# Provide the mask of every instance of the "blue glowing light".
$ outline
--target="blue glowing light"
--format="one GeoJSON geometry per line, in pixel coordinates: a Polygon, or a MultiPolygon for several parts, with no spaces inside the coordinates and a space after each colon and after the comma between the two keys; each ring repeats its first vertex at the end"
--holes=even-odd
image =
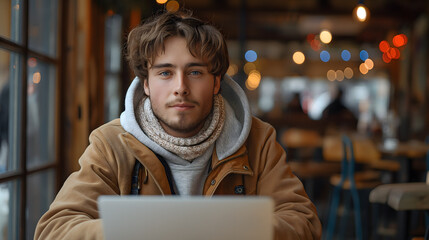
{"type": "Polygon", "coordinates": [[[256,52],[252,50],[249,50],[245,53],[245,57],[246,61],[251,62],[253,62],[257,60],[257,54],[256,52]]]}
{"type": "Polygon", "coordinates": [[[321,51],[320,55],[320,59],[324,62],[328,62],[330,60],[330,56],[329,52],[328,52],[324,50],[325,51],[321,51]]]}
{"type": "Polygon", "coordinates": [[[341,56],[344,61],[349,61],[351,58],[351,54],[348,50],[344,50],[341,52],[341,56]]]}
{"type": "Polygon", "coordinates": [[[369,58],[369,55],[367,51],[363,50],[361,50],[360,53],[360,58],[363,62],[364,61],[369,58]]]}

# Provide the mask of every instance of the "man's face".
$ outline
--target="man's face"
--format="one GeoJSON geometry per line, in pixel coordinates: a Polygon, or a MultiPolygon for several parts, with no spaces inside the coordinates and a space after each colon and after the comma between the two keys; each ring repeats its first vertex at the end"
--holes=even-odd
{"type": "Polygon", "coordinates": [[[159,52],[152,65],[148,65],[148,80],[144,80],[144,92],[149,96],[154,115],[157,117],[161,125],[168,134],[177,137],[191,137],[198,133],[211,111],[213,102],[213,96],[219,92],[220,84],[220,76],[216,76],[209,74],[207,64],[200,59],[196,58],[190,53],[185,39],[181,37],[170,37],[165,42],[165,52],[159,52]]]}

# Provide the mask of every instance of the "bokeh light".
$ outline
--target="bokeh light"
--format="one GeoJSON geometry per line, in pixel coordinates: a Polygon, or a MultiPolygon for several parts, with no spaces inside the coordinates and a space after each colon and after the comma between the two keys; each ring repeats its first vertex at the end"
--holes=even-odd
{"type": "Polygon", "coordinates": [[[358,4],[355,8],[353,12],[353,16],[360,22],[363,22],[369,19],[369,10],[366,6],[362,4],[358,4]]]}
{"type": "Polygon", "coordinates": [[[155,1],[159,4],[164,4],[169,0],[157,0],[155,1]]]}
{"type": "Polygon", "coordinates": [[[344,50],[341,52],[341,56],[344,61],[349,61],[351,58],[351,54],[348,50],[344,50]]]}
{"type": "Polygon", "coordinates": [[[391,49],[387,52],[385,53],[392,59],[399,59],[400,55],[400,52],[398,48],[392,47],[394,48],[389,48],[391,49]]]}
{"type": "Polygon", "coordinates": [[[315,39],[313,39],[310,44],[312,49],[315,51],[319,51],[321,47],[321,44],[319,40],[315,39]]]}
{"type": "Polygon", "coordinates": [[[384,53],[388,51],[389,51],[390,47],[390,44],[385,40],[384,40],[379,43],[379,47],[380,51],[384,53]]]}
{"type": "Polygon", "coordinates": [[[251,71],[256,70],[256,65],[254,63],[250,62],[249,62],[245,64],[243,68],[244,72],[249,75],[251,71]]]}
{"type": "Polygon", "coordinates": [[[257,53],[253,50],[249,50],[245,53],[245,57],[246,61],[251,62],[253,62],[257,60],[257,53]]]}
{"type": "Polygon", "coordinates": [[[389,54],[385,53],[384,52],[382,58],[385,63],[387,63],[391,62],[392,59],[390,58],[389,54]]]}
{"type": "Polygon", "coordinates": [[[37,84],[40,83],[41,80],[41,76],[40,72],[35,72],[33,75],[33,80],[32,78],[33,83],[37,84]]]}
{"type": "Polygon", "coordinates": [[[325,44],[329,44],[332,40],[332,35],[328,30],[325,30],[321,31],[321,32],[319,36],[322,43],[323,42],[325,44]]]}
{"type": "Polygon", "coordinates": [[[394,36],[392,41],[394,46],[396,47],[400,47],[405,45],[407,41],[407,38],[405,34],[399,34],[395,36],[394,36]]]}
{"type": "Polygon", "coordinates": [[[344,71],[344,74],[345,78],[350,79],[352,78],[354,73],[353,74],[353,70],[349,67],[346,67],[344,71]]]}
{"type": "Polygon", "coordinates": [[[174,0],[169,1],[166,5],[166,10],[170,12],[174,12],[178,11],[180,6],[178,2],[174,0]]]}
{"type": "Polygon", "coordinates": [[[369,58],[369,55],[367,51],[365,50],[361,50],[360,53],[360,58],[363,62],[364,61],[369,58]]]}
{"type": "Polygon", "coordinates": [[[373,69],[374,65],[374,62],[369,58],[365,60],[364,64],[365,64],[367,69],[369,70],[373,69]]]}
{"type": "Polygon", "coordinates": [[[366,63],[361,63],[359,67],[359,71],[363,74],[364,74],[364,75],[368,73],[368,69],[365,64],[366,63]]]}
{"type": "Polygon", "coordinates": [[[27,62],[29,67],[33,68],[37,66],[37,59],[32,57],[30,58],[29,58],[27,62]]]}
{"type": "Polygon", "coordinates": [[[324,62],[328,62],[330,59],[330,55],[328,51],[324,50],[322,51],[321,51],[320,55],[320,59],[324,62]]]}
{"type": "Polygon", "coordinates": [[[238,66],[235,64],[230,64],[229,69],[228,67],[227,73],[229,76],[233,76],[233,75],[237,74],[238,70],[238,66]]]}
{"type": "Polygon", "coordinates": [[[333,70],[329,70],[327,73],[327,77],[329,81],[334,81],[336,78],[336,72],[333,70]]]}
{"type": "Polygon", "coordinates": [[[315,39],[315,35],[313,34],[308,34],[306,38],[307,42],[310,43],[315,39]]]}
{"type": "Polygon", "coordinates": [[[337,70],[336,73],[336,80],[341,81],[345,80],[344,79],[344,74],[342,70],[337,70]]]}
{"type": "Polygon", "coordinates": [[[304,63],[305,59],[305,55],[301,52],[300,51],[296,51],[293,55],[293,60],[296,64],[300,64],[304,63]]]}
{"type": "Polygon", "coordinates": [[[257,88],[258,88],[259,85],[261,80],[261,75],[259,71],[255,70],[254,70],[249,73],[251,74],[249,74],[245,84],[246,86],[249,90],[253,90],[257,88]]]}

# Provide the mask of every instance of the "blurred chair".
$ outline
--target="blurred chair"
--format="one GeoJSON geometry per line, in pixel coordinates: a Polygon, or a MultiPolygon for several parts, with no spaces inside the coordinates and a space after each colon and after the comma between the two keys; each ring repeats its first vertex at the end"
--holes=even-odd
{"type": "Polygon", "coordinates": [[[322,144],[322,138],[318,132],[313,130],[294,128],[289,128],[282,134],[281,143],[285,146],[288,156],[288,163],[291,167],[292,171],[303,181],[307,192],[310,197],[314,197],[314,180],[317,178],[328,178],[333,174],[340,172],[340,163],[324,162],[322,158],[321,150],[322,144]]]}
{"type": "MultiPolygon", "coordinates": [[[[341,174],[332,176],[331,183],[334,187],[332,195],[328,218],[328,224],[326,234],[326,239],[333,239],[335,229],[341,194],[345,195],[344,202],[344,210],[342,217],[348,216],[349,211],[353,209],[354,213],[355,232],[356,238],[360,240],[367,239],[368,231],[364,231],[362,219],[361,203],[368,205],[367,201],[361,201],[362,190],[367,191],[382,183],[378,180],[380,176],[379,172],[362,170],[356,171],[356,164],[358,155],[360,163],[369,163],[372,158],[377,158],[376,151],[371,151],[371,148],[365,148],[367,141],[361,141],[361,144],[354,144],[349,137],[343,135],[340,141],[337,136],[328,137],[324,142],[323,152],[325,157],[332,161],[336,161],[342,151],[341,167],[341,174]],[[353,208],[350,207],[350,202],[349,193],[353,202],[353,208]],[[342,144],[342,150],[337,146],[342,144]],[[333,149],[338,149],[333,151],[333,149]]],[[[340,226],[340,236],[344,238],[344,232],[346,227],[340,226]]],[[[341,221],[339,225],[344,224],[348,221],[341,221]]],[[[368,227],[369,222],[366,222],[368,227]]],[[[366,206],[364,209],[367,210],[366,206]]]]}

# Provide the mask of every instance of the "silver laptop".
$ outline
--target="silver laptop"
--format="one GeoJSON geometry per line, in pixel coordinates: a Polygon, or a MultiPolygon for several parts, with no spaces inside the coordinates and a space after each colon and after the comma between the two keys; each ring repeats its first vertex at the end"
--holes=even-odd
{"type": "Polygon", "coordinates": [[[210,198],[202,197],[173,197],[151,196],[101,196],[98,200],[99,208],[103,226],[105,240],[130,239],[168,240],[172,239],[193,240],[238,240],[242,239],[249,240],[271,240],[273,236],[273,201],[267,197],[214,197],[210,198]]]}

